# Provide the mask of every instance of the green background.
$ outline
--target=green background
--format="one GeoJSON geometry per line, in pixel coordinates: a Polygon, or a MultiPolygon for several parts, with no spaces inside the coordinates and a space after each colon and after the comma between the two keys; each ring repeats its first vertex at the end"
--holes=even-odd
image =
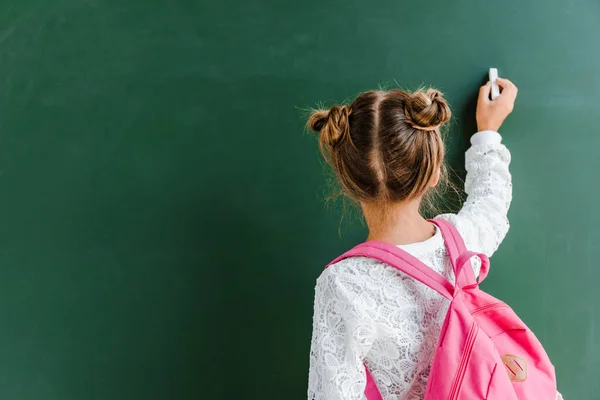
{"type": "Polygon", "coordinates": [[[541,339],[556,364],[560,387],[568,400],[600,398],[600,329],[598,252],[600,236],[599,181],[600,4],[597,0],[321,1],[61,0],[0,0],[0,398],[8,400],[185,399],[305,399],[315,279],[328,261],[366,236],[361,222],[340,223],[340,207],[324,207],[327,184],[314,137],[303,131],[305,109],[319,102],[338,102],[381,84],[413,87],[425,83],[445,91],[455,113],[448,142],[450,164],[460,171],[469,135],[474,132],[474,99],[489,67],[496,67],[521,88],[515,111],[501,130],[513,155],[514,199],[510,214],[512,229],[495,257],[487,289],[511,303],[541,339]]]}

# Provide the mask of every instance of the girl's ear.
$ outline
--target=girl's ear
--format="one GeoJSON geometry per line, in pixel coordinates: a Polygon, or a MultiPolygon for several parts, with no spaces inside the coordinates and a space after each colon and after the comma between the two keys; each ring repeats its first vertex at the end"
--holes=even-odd
{"type": "Polygon", "coordinates": [[[441,170],[441,168],[437,168],[437,169],[433,176],[429,185],[429,187],[433,187],[437,186],[440,180],[441,170]]]}

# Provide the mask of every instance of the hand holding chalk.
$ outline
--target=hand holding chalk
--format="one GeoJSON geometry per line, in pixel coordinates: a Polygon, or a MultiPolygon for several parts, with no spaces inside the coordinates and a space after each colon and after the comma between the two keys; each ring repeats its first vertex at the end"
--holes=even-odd
{"type": "Polygon", "coordinates": [[[489,73],[489,82],[490,80],[492,86],[491,89],[491,100],[495,100],[500,95],[500,91],[499,87],[497,83],[498,74],[498,70],[495,68],[490,68],[489,73]]]}
{"type": "Polygon", "coordinates": [[[501,90],[498,96],[495,100],[489,100],[492,93],[492,82],[490,81],[480,89],[476,113],[477,125],[479,131],[488,130],[498,131],[507,116],[512,112],[518,91],[517,87],[513,83],[507,79],[497,78],[496,82],[501,90]]]}

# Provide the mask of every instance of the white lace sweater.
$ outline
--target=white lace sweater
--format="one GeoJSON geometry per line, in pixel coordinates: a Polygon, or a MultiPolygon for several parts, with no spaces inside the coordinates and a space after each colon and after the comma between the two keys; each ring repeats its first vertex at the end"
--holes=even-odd
{"type": "MultiPolygon", "coordinates": [[[[366,381],[363,361],[369,367],[384,400],[422,400],[436,345],[449,302],[438,293],[389,266],[368,258],[349,258],[327,268],[317,280],[316,289],[310,362],[308,398],[316,400],[363,400],[366,381]]],[[[491,256],[495,252],[509,229],[507,214],[512,197],[511,178],[509,171],[510,153],[501,143],[500,134],[490,131],[476,133],[471,139],[471,147],[466,153],[466,171],[465,190],[468,197],[459,213],[439,216],[454,224],[463,237],[468,249],[491,256]]],[[[423,242],[399,246],[454,283],[454,277],[439,229],[433,237],[423,242]]],[[[474,261],[473,266],[477,273],[480,265],[474,261]]]]}

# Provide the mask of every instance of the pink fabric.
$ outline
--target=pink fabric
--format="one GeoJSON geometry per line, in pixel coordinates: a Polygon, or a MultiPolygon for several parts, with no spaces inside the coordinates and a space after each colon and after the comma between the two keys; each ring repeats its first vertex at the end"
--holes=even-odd
{"type": "Polygon", "coordinates": [[[365,366],[366,381],[366,385],[364,393],[368,400],[383,400],[381,395],[371,374],[368,368],[365,366]]]}
{"type": "MultiPolygon", "coordinates": [[[[456,282],[455,286],[439,274],[396,246],[378,241],[370,241],[359,245],[333,261],[330,265],[346,258],[360,256],[373,258],[392,266],[435,290],[451,301],[447,316],[444,322],[430,374],[424,400],[552,400],[556,398],[556,383],[554,369],[541,344],[509,306],[480,290],[470,263],[471,258],[476,256],[483,260],[478,282],[484,281],[489,269],[489,259],[484,255],[467,251],[461,236],[451,224],[441,219],[431,221],[440,228],[452,263],[456,282]],[[504,355],[519,357],[506,363],[502,360],[504,355]]],[[[383,400],[371,374],[365,365],[366,380],[365,394],[368,400],[383,400]]]]}

